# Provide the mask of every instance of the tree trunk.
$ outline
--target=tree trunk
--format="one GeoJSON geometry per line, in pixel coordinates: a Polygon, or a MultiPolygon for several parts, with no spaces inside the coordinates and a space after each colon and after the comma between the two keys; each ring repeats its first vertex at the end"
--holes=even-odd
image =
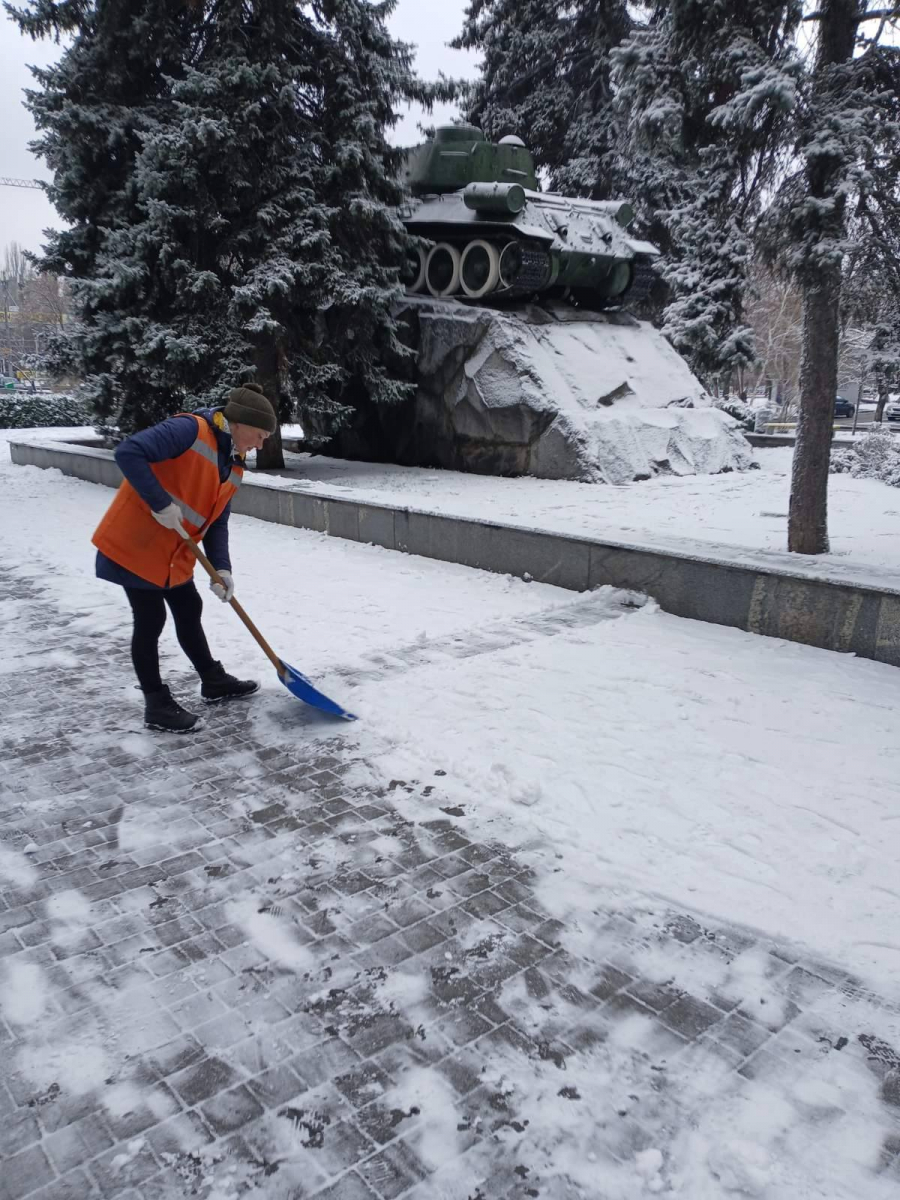
{"type": "Polygon", "coordinates": [[[273,434],[267,438],[262,448],[257,451],[256,458],[257,469],[261,471],[281,469],[285,468],[281,429],[280,424],[273,434]]]}
{"type": "Polygon", "coordinates": [[[840,270],[838,266],[815,287],[807,287],[804,301],[803,360],[801,370],[801,400],[796,442],[793,460],[788,529],[788,550],[794,552],[808,554],[828,553],[829,547],[827,524],[827,492],[837,379],[839,330],[840,270]]]}
{"type": "MultiPolygon", "coordinates": [[[[844,233],[844,198],[840,191],[843,167],[838,157],[819,154],[807,161],[807,194],[822,203],[817,238],[822,261],[807,263],[803,281],[803,345],[800,388],[800,413],[793,461],[788,528],[788,550],[809,555],[829,552],[827,521],[827,492],[838,368],[841,261],[835,249],[844,233]]],[[[830,93],[829,67],[852,59],[860,14],[859,0],[821,0],[814,96],[826,111],[835,99],[830,93]]]]}
{"type": "Polygon", "coordinates": [[[274,433],[267,438],[262,448],[257,451],[256,462],[259,471],[283,469],[285,465],[280,424],[280,394],[278,374],[278,347],[273,343],[259,347],[255,355],[256,378],[279,418],[279,423],[274,433]]]}
{"type": "Polygon", "coordinates": [[[882,423],[884,410],[889,397],[888,391],[879,388],[876,408],[873,420],[877,423],[882,423]]]}

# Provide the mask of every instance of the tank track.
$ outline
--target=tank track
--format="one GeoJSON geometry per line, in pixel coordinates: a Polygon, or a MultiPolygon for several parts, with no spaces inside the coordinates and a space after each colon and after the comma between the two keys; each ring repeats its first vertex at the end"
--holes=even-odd
{"type": "Polygon", "coordinates": [[[546,285],[548,274],[549,260],[546,251],[525,245],[521,246],[521,267],[509,292],[518,295],[529,294],[542,290],[546,285]]]}
{"type": "Polygon", "coordinates": [[[626,292],[624,297],[625,307],[639,306],[645,303],[649,298],[654,285],[658,278],[651,261],[639,261],[633,264],[633,275],[631,284],[626,292]]]}

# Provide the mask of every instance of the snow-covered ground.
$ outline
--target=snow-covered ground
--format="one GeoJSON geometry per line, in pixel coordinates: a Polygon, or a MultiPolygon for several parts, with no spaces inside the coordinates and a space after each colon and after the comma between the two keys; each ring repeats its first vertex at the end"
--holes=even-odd
{"type": "MultiPolygon", "coordinates": [[[[896,862],[900,839],[900,672],[888,666],[668,616],[651,605],[625,620],[600,621],[546,638],[506,639],[510,622],[559,608],[576,610],[586,598],[553,587],[533,584],[234,516],[231,541],[239,597],[274,646],[362,715],[363,734],[387,776],[424,771],[436,756],[452,766],[452,776],[485,816],[565,846],[570,878],[607,886],[626,886],[804,942],[886,986],[900,985],[896,862]],[[474,628],[498,639],[488,672],[483,659],[455,658],[452,635],[474,628]],[[367,682],[365,677],[380,654],[411,669],[367,682]]],[[[86,632],[109,632],[126,644],[126,603],[118,588],[94,580],[90,534],[111,499],[109,490],[45,470],[0,466],[3,518],[0,545],[5,561],[45,587],[86,632]]],[[[233,616],[210,601],[206,607],[216,644],[240,672],[266,667],[233,616]]],[[[5,672],[43,652],[38,647],[14,646],[0,665],[5,672]]],[[[166,633],[172,663],[181,663],[173,637],[166,633]]]]}
{"type": "MultiPolygon", "coordinates": [[[[504,841],[533,863],[540,900],[564,922],[563,946],[576,955],[597,944],[600,911],[666,904],[753,928],[849,969],[875,990],[895,998],[900,990],[897,859],[900,824],[900,673],[889,666],[666,616],[651,603],[628,611],[608,589],[587,597],[236,516],[231,527],[237,595],[277,649],[360,715],[357,725],[339,727],[367,762],[352,782],[432,781],[440,767],[442,795],[467,812],[468,829],[504,841]]],[[[661,1134],[620,1177],[604,1176],[606,1194],[628,1200],[665,1190],[691,1200],[750,1194],[772,1200],[883,1200],[893,1185],[871,1174],[885,1130],[875,1081],[851,1049],[821,1060],[801,1084],[748,1085],[714,1065],[673,1067],[668,1079],[683,1113],[662,1174],[661,1134]]],[[[89,536],[112,497],[108,489],[41,470],[0,463],[0,556],[6,569],[43,588],[69,620],[67,632],[105,633],[127,657],[128,609],[118,588],[94,580],[89,536]]],[[[590,1072],[575,1068],[565,1080],[590,1102],[577,1111],[542,1085],[540,1072],[497,1077],[496,1086],[539,1103],[552,1138],[547,1148],[590,1193],[595,1165],[583,1152],[595,1132],[591,1117],[613,1092],[627,1109],[644,1020],[636,1016],[619,1029],[590,1072]]],[[[698,960],[672,940],[644,957],[641,968],[653,980],[770,996],[763,962],[752,954],[740,956],[715,979],[697,980],[698,960]]],[[[231,613],[210,600],[206,611],[211,643],[229,668],[264,679],[264,702],[293,704],[231,613]]],[[[9,632],[0,671],[70,666],[44,644],[23,643],[27,601],[3,601],[3,625],[9,632]]],[[[134,693],[123,694],[122,738],[150,756],[161,751],[158,738],[141,730],[134,693]]],[[[422,1074],[389,1099],[398,1109],[434,1107],[436,1083],[422,1074]]],[[[900,1031],[897,1014],[871,1005],[865,1026],[896,1046],[900,1031]]],[[[436,1154],[460,1127],[448,1098],[448,1120],[427,1123],[424,1136],[436,1154]]],[[[428,791],[392,792],[396,806],[421,821],[428,791]]],[[[520,1004],[525,1023],[535,1000],[508,985],[503,1003],[520,1004]]],[[[181,673],[184,665],[169,629],[165,632],[166,664],[181,673]]],[[[831,996],[822,1019],[839,1025],[845,1000],[831,996]]],[[[469,1181],[459,1178],[431,1195],[463,1197],[469,1181]]],[[[746,477],[749,483],[784,480],[773,470],[746,477]]],[[[91,744],[89,705],[82,716],[86,748],[91,744]]],[[[710,480],[739,490],[743,479],[710,480]]],[[[584,519],[572,498],[568,519],[584,519]]]]}

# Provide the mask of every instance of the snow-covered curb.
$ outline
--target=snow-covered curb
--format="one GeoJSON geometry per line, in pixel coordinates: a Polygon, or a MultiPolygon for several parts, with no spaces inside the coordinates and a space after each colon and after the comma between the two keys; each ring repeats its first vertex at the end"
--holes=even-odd
{"type": "MultiPolygon", "coordinates": [[[[320,455],[288,453],[286,471],[266,474],[262,485],[308,496],[316,500],[352,500],[374,513],[383,509],[461,518],[627,548],[643,547],[659,552],[893,592],[900,591],[900,553],[897,536],[897,492],[872,479],[833,474],[829,489],[830,553],[809,558],[785,552],[792,449],[771,448],[759,453],[760,470],[713,476],[667,477],[620,487],[520,477],[510,478],[328,458],[320,455]]],[[[0,445],[13,441],[38,445],[91,439],[91,429],[0,431],[0,445]]]]}
{"type": "MultiPolygon", "coordinates": [[[[852,569],[843,571],[769,552],[715,546],[685,539],[654,540],[642,543],[564,535],[554,531],[438,513],[314,491],[295,480],[269,477],[249,480],[236,499],[234,511],[269,521],[431,558],[583,591],[607,584],[649,592],[666,612],[900,665],[900,581],[882,575],[860,580],[852,569]]],[[[115,486],[120,476],[109,451],[50,442],[10,442],[14,463],[57,469],[90,481],[115,486]]]]}

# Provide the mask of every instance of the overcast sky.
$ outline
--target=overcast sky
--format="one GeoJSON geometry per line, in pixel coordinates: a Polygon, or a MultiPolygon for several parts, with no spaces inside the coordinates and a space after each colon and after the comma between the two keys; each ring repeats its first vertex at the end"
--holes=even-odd
{"type": "MultiPolygon", "coordinates": [[[[34,86],[28,65],[46,65],[56,59],[60,49],[51,42],[34,42],[22,36],[4,10],[0,10],[0,85],[3,102],[3,119],[0,123],[0,176],[25,179],[46,179],[49,175],[43,162],[31,155],[27,144],[36,136],[31,116],[21,104],[23,89],[34,86]]],[[[460,31],[467,0],[400,0],[389,25],[395,37],[418,45],[418,72],[425,78],[435,78],[439,72],[456,77],[472,77],[477,69],[474,55],[450,49],[446,43],[460,31]]],[[[59,224],[57,216],[42,191],[0,186],[0,249],[12,240],[31,250],[40,250],[42,230],[59,224]]],[[[404,112],[391,139],[399,144],[412,144],[420,139],[416,127],[422,112],[404,112]]],[[[438,108],[427,120],[439,123],[454,114],[454,107],[438,108]]]]}

